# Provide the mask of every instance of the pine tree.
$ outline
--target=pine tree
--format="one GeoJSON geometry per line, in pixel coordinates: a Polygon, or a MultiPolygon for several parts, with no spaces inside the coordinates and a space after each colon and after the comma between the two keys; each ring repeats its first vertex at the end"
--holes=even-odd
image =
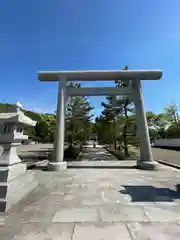
{"type": "MultiPolygon", "coordinates": [[[[73,97],[69,97],[66,109],[66,138],[68,142],[72,144],[75,142],[79,142],[81,143],[87,140],[91,132],[91,124],[90,119],[91,121],[92,116],[90,113],[92,109],[92,108],[86,98],[81,96],[71,96],[73,97]]],[[[75,84],[71,82],[70,81],[69,86],[78,88],[81,87],[80,84],[75,84]]]]}

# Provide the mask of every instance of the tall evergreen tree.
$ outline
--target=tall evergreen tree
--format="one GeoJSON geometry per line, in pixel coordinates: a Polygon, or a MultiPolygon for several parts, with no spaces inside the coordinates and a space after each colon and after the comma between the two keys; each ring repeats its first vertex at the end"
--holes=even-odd
{"type": "MultiPolygon", "coordinates": [[[[124,152],[125,156],[128,156],[128,135],[127,137],[128,132],[128,128],[131,123],[132,119],[133,118],[129,118],[129,113],[132,113],[134,108],[132,104],[132,96],[128,96],[120,95],[122,96],[117,96],[117,100],[116,104],[118,105],[121,110],[121,115],[125,116],[124,117],[123,135],[124,148],[124,152]]],[[[132,82],[131,80],[116,80],[115,83],[117,88],[125,88],[131,86],[132,82]]],[[[128,66],[126,65],[124,69],[124,70],[128,70],[128,66]]]]}
{"type": "MultiPolygon", "coordinates": [[[[71,96],[73,97],[69,97],[66,109],[66,140],[72,144],[74,142],[78,142],[76,141],[82,142],[86,141],[91,133],[91,120],[92,116],[90,112],[91,112],[92,108],[86,98],[81,96],[71,96]]],[[[71,82],[70,81],[69,86],[77,88],[81,87],[80,84],[76,84],[71,82]]]]}

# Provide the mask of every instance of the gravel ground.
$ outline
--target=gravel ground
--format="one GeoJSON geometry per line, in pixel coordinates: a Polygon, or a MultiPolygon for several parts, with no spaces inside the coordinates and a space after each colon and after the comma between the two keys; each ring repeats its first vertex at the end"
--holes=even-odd
{"type": "MultiPolygon", "coordinates": [[[[152,151],[154,159],[158,161],[164,161],[165,163],[172,164],[179,166],[180,166],[180,151],[165,149],[157,148],[152,148],[152,151]]],[[[135,148],[130,146],[130,151],[132,151],[137,156],[139,156],[139,151],[135,148]]]]}
{"type": "Polygon", "coordinates": [[[23,155],[24,155],[35,152],[44,152],[51,151],[53,148],[53,144],[34,144],[30,145],[23,145],[19,146],[17,150],[18,154],[23,155]]]}
{"type": "Polygon", "coordinates": [[[153,155],[155,160],[161,160],[168,163],[178,165],[180,166],[180,152],[178,151],[169,150],[157,148],[152,148],[153,155]]]}
{"type": "MultiPolygon", "coordinates": [[[[22,145],[17,148],[17,153],[19,157],[20,157],[22,161],[26,163],[27,167],[30,167],[37,163],[37,162],[42,161],[49,158],[48,157],[49,153],[53,150],[53,144],[35,144],[31,145],[22,145]]],[[[66,149],[68,145],[66,143],[64,147],[66,149]]]]}
{"type": "MultiPolygon", "coordinates": [[[[53,148],[53,144],[35,144],[33,145],[21,145],[17,150],[19,156],[23,158],[27,158],[27,160],[33,158],[40,157],[42,158],[47,156],[48,152],[52,150],[53,148]]],[[[171,164],[179,165],[180,167],[180,151],[176,151],[164,149],[156,148],[152,148],[153,155],[155,160],[161,160],[171,164]]],[[[133,151],[136,151],[136,155],[138,155],[138,151],[133,149],[133,151]]],[[[65,144],[65,148],[67,145],[68,144],[65,144]]]]}
{"type": "MultiPolygon", "coordinates": [[[[21,156],[33,156],[42,155],[46,154],[53,149],[53,144],[36,144],[32,145],[23,145],[18,148],[18,154],[21,156]]],[[[175,164],[180,166],[180,151],[176,151],[163,149],[157,148],[152,148],[153,155],[155,160],[162,160],[168,163],[175,164]]],[[[136,150],[136,155],[137,153],[137,148],[136,150]]],[[[65,146],[66,148],[66,145],[65,146]]]]}

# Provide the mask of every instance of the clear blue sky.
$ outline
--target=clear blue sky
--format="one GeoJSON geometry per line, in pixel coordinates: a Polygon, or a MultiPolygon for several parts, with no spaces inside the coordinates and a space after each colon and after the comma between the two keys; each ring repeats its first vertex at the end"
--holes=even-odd
{"type": "MultiPolygon", "coordinates": [[[[15,1],[11,0],[0,0],[0,78],[1,84],[0,101],[5,101],[13,103],[19,100],[26,108],[38,111],[52,112],[56,107],[57,87],[57,83],[44,83],[37,80],[37,70],[92,69],[122,69],[127,64],[130,69],[163,69],[163,80],[154,82],[150,81],[143,83],[143,90],[146,110],[151,110],[155,112],[163,111],[164,106],[168,104],[171,100],[175,100],[179,105],[180,101],[180,75],[179,71],[180,61],[180,13],[179,15],[180,4],[180,0],[83,0],[33,0],[29,1],[19,0],[15,1]]],[[[95,108],[94,113],[99,114],[101,98],[92,97],[91,102],[95,108]]],[[[95,84],[99,86],[100,82],[95,84]]]]}

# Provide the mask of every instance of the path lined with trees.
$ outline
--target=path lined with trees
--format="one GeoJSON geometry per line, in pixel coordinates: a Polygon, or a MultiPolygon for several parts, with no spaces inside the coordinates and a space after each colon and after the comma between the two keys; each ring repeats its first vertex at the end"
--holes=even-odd
{"type": "MultiPolygon", "coordinates": [[[[113,151],[119,151],[122,156],[128,157],[131,153],[129,146],[132,145],[138,147],[139,143],[136,137],[136,121],[135,110],[132,97],[130,96],[118,96],[114,97],[110,96],[106,96],[106,101],[102,103],[102,110],[101,115],[95,118],[95,122],[92,121],[92,117],[91,111],[93,108],[86,98],[74,96],[68,99],[66,111],[66,122],[65,141],[71,145],[76,144],[80,146],[88,140],[90,136],[97,136],[100,144],[105,144],[110,145],[113,151]]],[[[163,112],[156,114],[149,111],[146,113],[151,141],[160,138],[180,138],[180,122],[179,111],[176,103],[172,103],[165,107],[163,112]]],[[[23,110],[27,116],[38,122],[34,128],[26,128],[25,133],[27,133],[32,139],[42,143],[51,143],[54,141],[55,121],[55,114],[44,114],[23,110]]],[[[116,88],[123,88],[131,84],[131,81],[125,81],[119,80],[114,82],[116,88]]],[[[11,104],[5,103],[0,103],[0,112],[7,112],[11,104]]],[[[72,82],[67,83],[72,87],[79,88],[82,85],[72,82]]],[[[124,70],[128,70],[128,66],[125,66],[124,70]]],[[[155,153],[157,150],[153,150],[155,153]]]]}

